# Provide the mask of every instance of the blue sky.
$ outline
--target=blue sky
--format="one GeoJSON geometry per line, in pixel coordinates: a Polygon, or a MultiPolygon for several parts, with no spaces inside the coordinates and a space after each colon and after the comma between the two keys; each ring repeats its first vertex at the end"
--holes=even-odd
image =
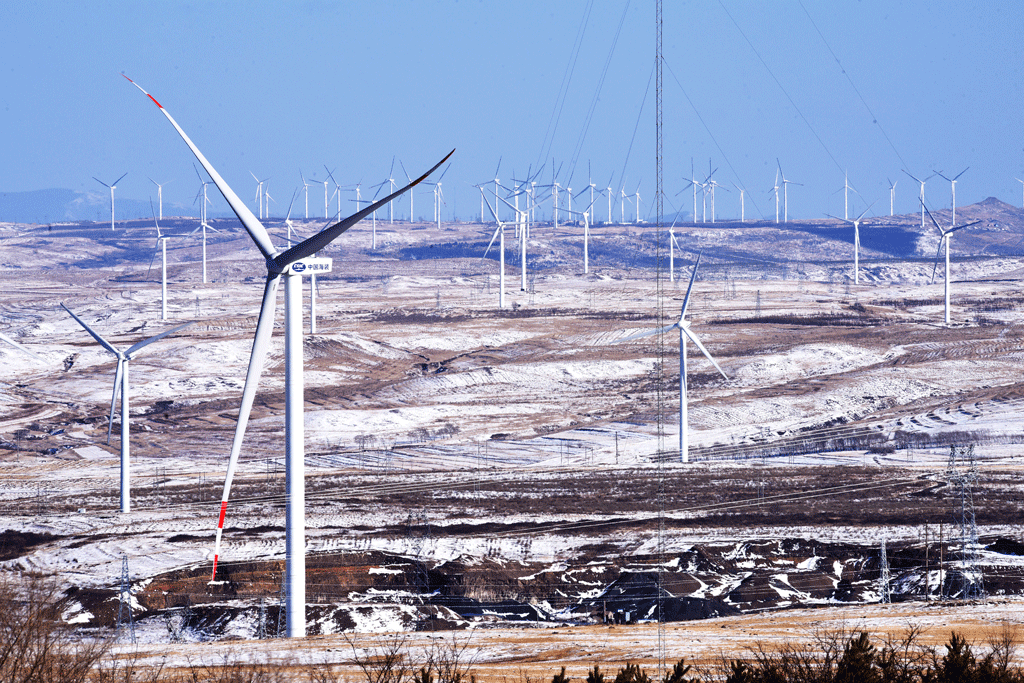
{"type": "MultiPolygon", "coordinates": [[[[191,154],[153,104],[119,75],[123,70],[163,104],[241,197],[251,201],[256,189],[249,172],[268,180],[275,215],[283,215],[302,172],[319,181],[327,164],[342,185],[362,182],[363,190],[386,179],[394,157],[396,179],[425,170],[452,148],[458,148],[444,181],[444,219],[479,217],[479,193],[471,186],[497,176],[505,182],[545,163],[538,183],[551,183],[553,162],[574,192],[588,185],[588,166],[598,187],[639,189],[646,217],[654,191],[654,0],[499,2],[421,0],[413,2],[193,3],[26,3],[6,6],[0,36],[3,51],[0,192],[60,187],[106,194],[93,177],[109,182],[127,171],[117,196],[145,200],[157,193],[147,176],[164,183],[165,214],[190,212],[198,186],[191,154]]],[[[812,219],[843,212],[843,170],[864,199],[850,200],[857,214],[873,201],[872,213],[888,213],[888,179],[896,181],[896,212],[917,210],[917,187],[900,169],[919,175],[968,169],[956,186],[958,206],[993,196],[1020,205],[1024,172],[1024,48],[1020,39],[1024,14],[1016,2],[885,1],[833,2],[701,1],[665,1],[664,141],[667,205],[690,210],[693,198],[684,188],[692,157],[699,173],[717,167],[715,179],[733,192],[717,194],[718,216],[739,216],[739,198],[734,183],[747,189],[747,217],[774,217],[773,185],[777,158],[791,181],[790,215],[812,219]]],[[[930,206],[949,206],[949,184],[936,178],[926,186],[930,206]]],[[[311,215],[323,214],[323,186],[309,188],[311,215]]],[[[415,196],[416,215],[431,216],[431,198],[425,189],[415,196]]],[[[402,199],[395,212],[408,216],[408,201],[402,199]]],[[[608,211],[602,198],[598,218],[608,211]]]]}

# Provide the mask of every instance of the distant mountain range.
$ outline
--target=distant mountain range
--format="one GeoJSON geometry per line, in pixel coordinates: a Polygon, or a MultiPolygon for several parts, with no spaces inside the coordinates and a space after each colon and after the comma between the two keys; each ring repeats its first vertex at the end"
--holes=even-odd
{"type": "MultiPolygon", "coordinates": [[[[67,189],[46,189],[23,192],[0,192],[0,222],[44,224],[73,221],[104,221],[110,218],[110,200],[108,191],[82,193],[67,189]]],[[[115,220],[144,219],[152,216],[150,202],[115,196],[115,220]]],[[[198,206],[186,206],[165,201],[163,209],[164,216],[198,216],[198,206]]],[[[221,217],[225,215],[210,211],[210,217],[221,217]]]]}

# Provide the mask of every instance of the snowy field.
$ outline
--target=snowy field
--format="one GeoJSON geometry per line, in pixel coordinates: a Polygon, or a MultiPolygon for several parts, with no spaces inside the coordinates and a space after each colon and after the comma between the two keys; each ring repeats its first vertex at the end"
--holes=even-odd
{"type": "MultiPolygon", "coordinates": [[[[652,265],[659,256],[651,226],[595,226],[589,274],[583,275],[579,228],[536,226],[528,240],[529,274],[523,290],[510,246],[505,309],[499,312],[497,262],[480,257],[494,227],[476,224],[393,226],[378,222],[378,251],[361,225],[329,249],[335,272],[318,280],[317,333],[304,335],[307,546],[311,556],[378,553],[415,560],[427,567],[501,565],[527,583],[542,571],[566,576],[608,555],[656,568],[659,557],[683,557],[697,547],[791,539],[857,546],[860,558],[885,540],[906,550],[952,534],[955,494],[945,478],[950,444],[973,444],[979,473],[974,492],[980,541],[1019,541],[1023,384],[1020,378],[1024,308],[1018,280],[1024,259],[1004,251],[984,257],[984,234],[953,258],[951,325],[942,325],[942,271],[932,284],[933,236],[923,235],[914,255],[862,254],[862,285],[851,284],[849,243],[773,228],[676,228],[687,254],[675,254],[678,273],[658,284],[652,265]],[[695,251],[706,249],[687,318],[730,379],[689,346],[690,464],[678,464],[678,336],[621,339],[677,320],[695,251]],[[430,252],[433,244],[457,244],[452,255],[430,252]],[[784,258],[769,246],[785,238],[784,258]]],[[[140,220],[116,235],[99,225],[0,226],[0,330],[40,358],[0,343],[0,530],[34,537],[2,557],[5,569],[51,574],[70,587],[113,590],[127,554],[138,592],[170,575],[208,572],[220,492],[266,271],[242,231],[231,228],[210,243],[210,283],[201,283],[196,240],[172,239],[168,245],[169,321],[160,321],[159,263],[148,273],[153,230],[140,220]],[[133,512],[117,513],[119,418],[106,442],[115,360],[59,307],[62,302],[118,348],[186,322],[195,324],[142,350],[130,363],[133,512]]],[[[283,560],[284,349],[280,313],[233,489],[222,558],[228,568],[283,560]]],[[[719,631],[774,634],[776,619],[812,619],[803,612],[755,612],[701,621],[699,637],[674,624],[670,632],[688,657],[710,657],[726,643],[719,631]]],[[[626,652],[633,660],[653,657],[651,629],[592,626],[565,636],[594,643],[579,665],[626,652]]],[[[391,594],[354,620],[356,632],[408,630],[416,615],[399,618],[402,569],[374,565],[372,580],[392,579],[391,594]]],[[[844,607],[812,614],[854,628],[914,621],[914,608],[844,607]]],[[[496,672],[537,645],[527,637],[504,652],[498,630],[470,636],[496,672]]],[[[829,604],[810,589],[782,580],[771,606],[829,604]]],[[[687,596],[726,599],[744,578],[706,577],[687,596]]],[[[792,561],[793,571],[819,569],[838,586],[857,561],[836,568],[809,555],[792,561]]],[[[982,549],[979,564],[1019,573],[1020,557],[982,549]]],[[[529,598],[556,618],[561,594],[548,586],[529,598]]],[[[990,243],[1001,244],[1017,234],[1004,226],[990,231],[990,243]]],[[[146,640],[166,640],[167,628],[153,619],[146,640]]],[[[935,609],[920,607],[922,623],[946,623],[935,609]]],[[[601,583],[585,590],[580,579],[572,595],[601,595],[601,583]]],[[[171,234],[189,231],[188,221],[167,220],[171,234]]],[[[947,617],[984,621],[981,608],[947,617]]],[[[67,616],[89,624],[86,605],[67,616]]],[[[992,607],[992,623],[1011,615],[992,607]]],[[[562,653],[553,633],[544,646],[562,653]]],[[[237,636],[253,632],[236,620],[237,636]]]]}

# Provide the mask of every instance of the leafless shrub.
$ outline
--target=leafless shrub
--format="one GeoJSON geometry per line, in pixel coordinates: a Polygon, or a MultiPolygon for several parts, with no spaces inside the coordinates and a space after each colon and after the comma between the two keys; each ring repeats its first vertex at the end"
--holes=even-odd
{"type": "Polygon", "coordinates": [[[92,669],[108,650],[108,641],[101,639],[89,639],[77,638],[70,628],[61,622],[58,607],[60,594],[56,583],[38,578],[18,579],[6,575],[0,581],[0,680],[15,683],[49,683],[55,681],[74,683],[86,681],[92,669]]]}

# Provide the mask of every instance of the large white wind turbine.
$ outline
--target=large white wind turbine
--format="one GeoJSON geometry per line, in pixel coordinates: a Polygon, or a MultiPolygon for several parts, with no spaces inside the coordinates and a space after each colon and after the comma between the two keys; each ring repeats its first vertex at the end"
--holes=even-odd
{"type": "Polygon", "coordinates": [[[934,280],[940,256],[944,245],[945,247],[944,295],[944,321],[947,326],[950,322],[950,259],[949,261],[951,233],[980,223],[980,220],[957,226],[953,223],[947,228],[941,228],[925,205],[925,209],[929,218],[940,234],[935,264],[933,268],[932,283],[934,280]]]}
{"type": "Polygon", "coordinates": [[[114,191],[116,188],[117,183],[127,175],[127,172],[111,184],[107,184],[95,177],[93,178],[101,184],[109,188],[110,192],[111,225],[112,231],[115,231],[115,222],[114,199],[114,191]]]}
{"type": "Polygon", "coordinates": [[[903,172],[920,184],[920,199],[919,199],[921,206],[921,228],[925,227],[925,183],[933,176],[929,176],[923,180],[914,176],[904,169],[903,172]]]}
{"type": "Polygon", "coordinates": [[[678,330],[679,334],[680,377],[679,384],[680,401],[679,416],[679,449],[681,462],[689,462],[688,447],[687,373],[686,337],[693,342],[702,353],[718,370],[727,381],[729,378],[713,358],[690,327],[690,323],[685,317],[700,259],[699,255],[682,305],[680,319],[672,325],[655,330],[644,332],[624,338],[619,343],[633,340],[644,337],[667,333],[673,330],[678,330]]]}
{"type": "Polygon", "coordinates": [[[117,361],[108,428],[107,444],[109,442],[118,391],[120,390],[121,402],[120,485],[120,512],[126,513],[130,512],[130,477],[129,454],[130,449],[129,428],[129,364],[134,354],[146,346],[194,323],[186,323],[139,342],[122,351],[116,348],[89,326],[62,303],[61,305],[97,342],[116,357],[117,361]]]}
{"type": "Polygon", "coordinates": [[[302,638],[305,634],[305,574],[303,400],[301,273],[317,266],[315,261],[307,260],[373,211],[420,183],[451,156],[453,150],[428,171],[398,191],[334,224],[287,250],[280,251],[275,248],[266,229],[202,154],[168,112],[147,92],[132,82],[154,102],[206,170],[262,254],[267,270],[265,289],[257,324],[224,486],[217,529],[213,571],[215,575],[230,486],[239,457],[242,441],[271,339],[277,299],[276,294],[281,278],[285,280],[285,336],[286,406],[285,429],[286,451],[286,571],[285,581],[287,636],[302,638]]]}
{"type": "MultiPolygon", "coordinates": [[[[859,226],[864,216],[871,209],[872,204],[854,220],[842,219],[847,223],[854,225],[854,284],[859,285],[859,250],[860,246],[859,233],[859,226]]],[[[838,220],[838,217],[828,215],[838,220]]]]}
{"type": "Polygon", "coordinates": [[[951,183],[951,192],[952,196],[951,203],[952,208],[951,219],[951,224],[955,225],[955,209],[956,205],[955,198],[955,187],[958,180],[968,169],[969,167],[963,171],[952,178],[953,179],[947,177],[940,172],[935,171],[934,174],[937,175],[951,183]]]}

